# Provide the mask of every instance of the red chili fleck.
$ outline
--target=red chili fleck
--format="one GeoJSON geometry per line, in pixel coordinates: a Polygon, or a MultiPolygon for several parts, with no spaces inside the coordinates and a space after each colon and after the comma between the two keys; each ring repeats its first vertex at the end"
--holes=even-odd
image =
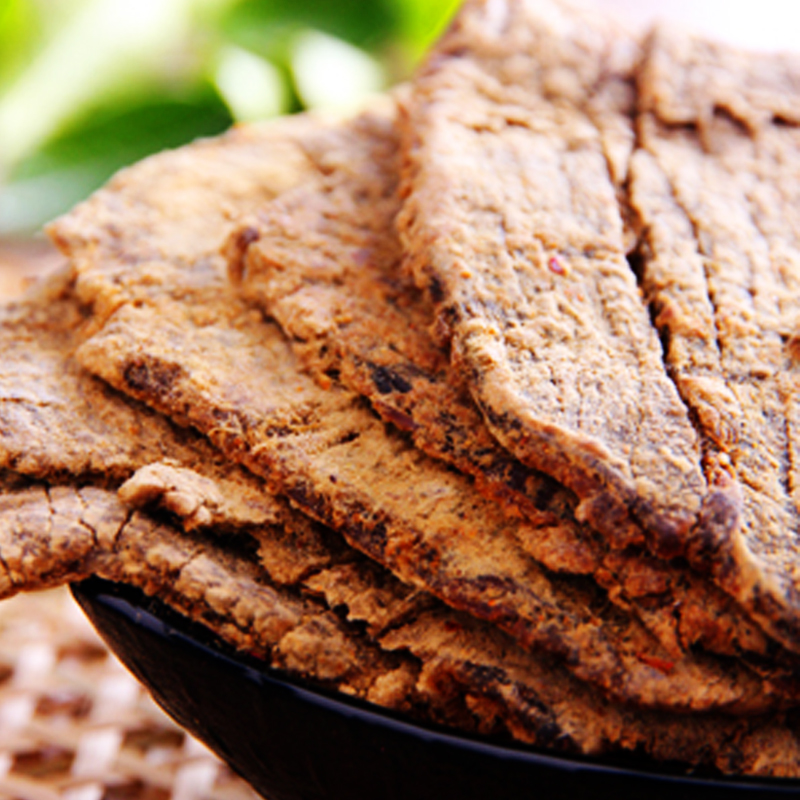
{"type": "Polygon", "coordinates": [[[383,404],[377,404],[379,413],[402,430],[407,431],[412,431],[418,428],[418,425],[411,416],[409,416],[398,410],[383,404]]]}
{"type": "Polygon", "coordinates": [[[371,255],[371,250],[367,248],[359,248],[352,251],[352,258],[355,264],[361,267],[366,266],[369,262],[371,255]]]}
{"type": "Polygon", "coordinates": [[[445,629],[450,632],[455,632],[461,630],[461,626],[457,623],[450,621],[446,621],[444,624],[445,629]]]}
{"type": "Polygon", "coordinates": [[[566,270],[557,257],[554,256],[549,259],[548,264],[549,268],[553,273],[561,275],[566,275],[566,270]]]}
{"type": "Polygon", "coordinates": [[[644,663],[666,674],[670,674],[673,670],[675,665],[672,661],[649,655],[640,653],[637,654],[637,658],[644,663]]]}

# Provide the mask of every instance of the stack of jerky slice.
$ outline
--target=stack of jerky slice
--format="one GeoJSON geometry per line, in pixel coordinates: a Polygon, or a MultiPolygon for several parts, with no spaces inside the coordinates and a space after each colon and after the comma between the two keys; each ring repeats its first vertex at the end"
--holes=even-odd
{"type": "Polygon", "coordinates": [[[547,0],[467,3],[408,90],[345,122],[305,116],[247,128],[147,160],[127,170],[50,229],[70,268],[3,313],[0,424],[0,591],[5,595],[96,574],[140,586],[237,646],[290,673],[423,719],[576,754],[625,753],[733,773],[800,776],[795,585],[791,571],[796,513],[792,455],[793,275],[797,275],[791,213],[794,61],[736,53],[660,31],[641,44],[611,24],[547,0]]]}

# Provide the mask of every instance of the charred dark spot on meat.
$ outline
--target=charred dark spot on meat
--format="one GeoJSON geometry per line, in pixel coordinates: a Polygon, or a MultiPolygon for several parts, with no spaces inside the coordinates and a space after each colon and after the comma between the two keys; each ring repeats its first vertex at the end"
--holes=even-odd
{"type": "Polygon", "coordinates": [[[288,488],[286,494],[297,507],[305,511],[313,518],[325,522],[327,515],[327,511],[325,503],[314,490],[310,484],[298,481],[295,484],[288,488]]]}
{"type": "Polygon", "coordinates": [[[179,364],[171,363],[148,357],[149,358],[138,358],[128,363],[124,369],[123,376],[125,383],[133,392],[156,397],[163,397],[169,394],[177,381],[183,376],[184,370],[179,364]]]}
{"type": "Polygon", "coordinates": [[[713,491],[705,498],[698,523],[693,531],[687,550],[688,559],[694,568],[709,571],[719,566],[724,546],[731,541],[736,528],[740,523],[741,510],[739,502],[728,493],[721,491],[713,491]]]}
{"type": "Polygon", "coordinates": [[[373,558],[382,557],[386,549],[387,541],[387,525],[382,521],[370,521],[352,520],[346,527],[346,536],[352,540],[362,551],[373,558]]]}
{"type": "Polygon", "coordinates": [[[505,481],[506,485],[515,492],[525,492],[527,482],[531,474],[530,469],[518,461],[512,460],[507,465],[505,481]]]}
{"type": "Polygon", "coordinates": [[[348,431],[341,436],[336,442],[337,445],[341,445],[348,444],[352,442],[357,440],[361,435],[359,431],[348,431]]]}
{"type": "Polygon", "coordinates": [[[399,410],[379,401],[375,401],[376,408],[378,409],[380,416],[390,422],[402,431],[410,432],[416,430],[418,426],[412,417],[399,410]]]}
{"type": "Polygon", "coordinates": [[[394,370],[384,366],[379,365],[369,362],[368,364],[371,374],[372,380],[380,394],[389,394],[396,391],[404,394],[410,392],[413,387],[411,383],[394,370]]]}
{"type": "Polygon", "coordinates": [[[255,227],[248,225],[234,231],[229,238],[224,248],[224,255],[228,263],[228,274],[231,281],[237,284],[242,282],[244,276],[247,251],[251,244],[259,240],[261,234],[255,227]]]}
{"type": "Polygon", "coordinates": [[[549,508],[552,501],[556,494],[561,488],[557,482],[548,476],[542,475],[537,489],[534,502],[537,509],[543,511],[549,508]]]}
{"type": "Polygon", "coordinates": [[[431,276],[428,286],[428,290],[431,300],[435,303],[441,303],[444,299],[444,289],[440,280],[435,276],[431,276]]]}

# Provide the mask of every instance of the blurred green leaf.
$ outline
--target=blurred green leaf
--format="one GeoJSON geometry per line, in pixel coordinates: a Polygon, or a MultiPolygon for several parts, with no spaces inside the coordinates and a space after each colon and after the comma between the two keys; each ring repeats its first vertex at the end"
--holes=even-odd
{"type": "Polygon", "coordinates": [[[31,230],[86,196],[120,167],[166,147],[178,146],[200,135],[216,135],[235,119],[248,120],[301,109],[306,105],[345,105],[386,84],[404,79],[453,14],[459,0],[129,0],[0,0],[0,174],[0,232],[31,230]]]}
{"type": "Polygon", "coordinates": [[[392,0],[374,0],[367,2],[360,0],[244,0],[232,8],[222,22],[224,35],[240,46],[259,52],[268,57],[275,58],[275,48],[302,29],[312,28],[341,39],[365,50],[374,50],[384,45],[397,30],[399,19],[392,0]]]}
{"type": "Polygon", "coordinates": [[[212,88],[205,86],[185,97],[158,96],[141,98],[134,104],[130,100],[119,105],[97,109],[85,115],[75,125],[17,166],[0,194],[0,234],[35,229],[52,217],[65,211],[104,183],[119,168],[160,150],[179,146],[199,136],[215,135],[227,129],[232,121],[229,111],[212,88]]]}
{"type": "Polygon", "coordinates": [[[39,19],[36,8],[27,0],[0,0],[0,90],[16,75],[33,53],[39,32],[39,19]]]}
{"type": "Polygon", "coordinates": [[[7,171],[61,131],[86,109],[126,91],[128,87],[150,86],[160,81],[168,84],[178,79],[188,79],[197,74],[197,61],[207,56],[194,26],[197,11],[204,7],[223,5],[227,0],[87,0],[77,5],[67,22],[42,44],[30,62],[0,99],[0,167],[7,171]]]}
{"type": "Polygon", "coordinates": [[[276,116],[289,110],[291,99],[288,87],[286,74],[266,59],[241,48],[231,45],[220,48],[212,77],[214,84],[237,122],[247,122],[276,116]]]}
{"type": "Polygon", "coordinates": [[[292,73],[297,93],[304,103],[309,107],[341,112],[352,112],[363,106],[366,98],[379,92],[385,88],[385,73],[380,63],[363,50],[340,39],[315,30],[308,30],[299,34],[295,40],[291,58],[292,73]]]}
{"type": "Polygon", "coordinates": [[[399,21],[397,33],[408,50],[412,61],[418,61],[441,34],[460,4],[461,0],[386,0],[392,6],[399,21]]]}

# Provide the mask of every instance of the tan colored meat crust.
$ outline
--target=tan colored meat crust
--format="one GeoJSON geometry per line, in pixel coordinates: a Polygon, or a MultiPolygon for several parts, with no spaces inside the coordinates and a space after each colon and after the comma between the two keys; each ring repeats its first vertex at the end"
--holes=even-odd
{"type": "MultiPolygon", "coordinates": [[[[427,589],[450,604],[502,626],[526,644],[559,652],[578,676],[596,683],[612,695],[648,705],[732,708],[770,703],[770,691],[738,667],[689,654],[677,661],[626,614],[606,607],[605,599],[590,586],[551,576],[524,552],[517,539],[525,524],[508,518],[473,489],[466,479],[434,463],[373,417],[356,396],[336,385],[324,390],[299,371],[288,346],[274,326],[252,322],[242,328],[208,325],[195,329],[177,305],[159,308],[120,307],[104,329],[81,346],[78,355],[83,364],[124,392],[195,425],[225,453],[264,477],[272,490],[291,499],[297,507],[341,533],[355,546],[394,572],[402,580],[427,589]],[[227,359],[230,347],[238,353],[235,365],[227,359]]],[[[215,295],[228,310],[237,302],[234,296],[215,295]]]]}
{"type": "Polygon", "coordinates": [[[800,73],[792,59],[746,58],[703,42],[681,46],[661,32],[646,47],[634,137],[633,41],[553,0],[471,0],[420,75],[403,117],[406,163],[401,241],[390,232],[400,204],[394,102],[345,124],[306,116],[238,131],[144,161],[50,228],[72,267],[20,303],[0,309],[0,597],[96,575],[138,586],[244,651],[294,675],[424,719],[576,754],[626,753],[752,775],[800,777],[794,661],[759,633],[732,602],[680,564],[661,564],[641,551],[684,556],[749,609],[772,635],[797,649],[796,586],[798,304],[796,266],[798,117],[785,100],[800,73]],[[263,319],[227,281],[225,243],[234,273],[283,328],[263,319]],[[763,656],[759,667],[695,652],[697,643],[724,653],[748,649],[763,656]],[[624,255],[641,232],[635,259],[643,299],[624,255]],[[405,241],[419,289],[399,272],[405,241]],[[469,181],[479,155],[492,175],[469,181]],[[491,437],[512,448],[524,467],[491,437]]]}
{"type": "MultiPolygon", "coordinates": [[[[178,476],[183,468],[198,473],[193,488],[195,507],[174,507],[186,521],[196,512],[189,524],[233,528],[248,524],[273,524],[283,519],[285,505],[264,491],[263,482],[245,470],[230,464],[205,438],[173,424],[145,406],[120,395],[79,366],[72,355],[88,322],[75,296],[73,275],[68,270],[55,276],[20,301],[0,309],[0,467],[32,479],[55,480],[68,477],[114,488],[147,466],[151,475],[159,463],[162,475],[171,470],[178,476]],[[214,484],[219,497],[203,497],[203,479],[214,484]]],[[[136,479],[141,489],[145,472],[136,479]]]]}
{"type": "MultiPolygon", "coordinates": [[[[148,594],[155,595],[182,614],[205,625],[224,640],[291,673],[335,686],[342,691],[366,697],[377,678],[400,669],[408,673],[407,688],[413,688],[414,661],[388,655],[350,633],[336,616],[321,606],[266,585],[257,566],[208,538],[191,537],[139,513],[130,513],[112,491],[87,487],[38,485],[0,496],[0,595],[8,596],[19,591],[42,588],[95,575],[138,587],[148,594]]],[[[413,700],[412,693],[403,698],[400,707],[409,709],[413,700]]]]}
{"type": "MultiPolygon", "coordinates": [[[[500,625],[526,645],[557,653],[576,675],[599,686],[611,696],[649,706],[694,709],[760,710],[780,702],[782,690],[758,679],[743,666],[691,654],[677,660],[628,615],[610,607],[596,587],[549,575],[518,544],[526,525],[510,519],[473,489],[468,480],[423,455],[373,416],[356,394],[337,386],[323,389],[302,373],[278,327],[260,321],[229,286],[222,257],[200,250],[187,259],[183,247],[196,222],[193,215],[185,230],[174,213],[168,235],[140,239],[124,231],[141,229],[153,217],[145,197],[162,198],[168,187],[202,181],[206,151],[200,145],[197,170],[189,147],[174,162],[166,154],[124,173],[114,183],[54,226],[55,237],[76,268],[78,293],[86,303],[97,292],[92,329],[99,331],[78,349],[80,363],[122,391],[202,431],[229,456],[265,477],[271,490],[286,497],[311,516],[343,534],[351,544],[393,571],[401,580],[432,592],[451,605],[500,625]],[[155,287],[151,264],[164,264],[155,287]]],[[[229,233],[228,186],[215,174],[216,205],[207,205],[205,236],[222,243],[229,233]]],[[[302,151],[326,146],[337,126],[310,128],[302,151]]],[[[242,132],[228,143],[235,150],[253,140],[242,132]]],[[[242,175],[228,166],[230,185],[239,186],[242,175]]],[[[259,203],[266,190],[259,185],[252,202],[259,203]]]]}
{"type": "Polygon", "coordinates": [[[331,382],[330,373],[367,398],[382,418],[409,432],[421,450],[475,477],[477,487],[512,514],[536,525],[520,528],[520,545],[545,567],[556,572],[590,575],[607,590],[612,600],[633,612],[676,658],[695,645],[730,655],[744,651],[764,655],[767,639],[726,594],[688,570],[664,562],[642,552],[610,552],[602,538],[574,519],[575,496],[550,478],[522,465],[495,442],[443,350],[436,346],[427,331],[433,316],[429,305],[401,271],[402,253],[393,223],[401,202],[397,195],[398,141],[393,113],[367,114],[342,127],[334,148],[330,142],[322,153],[310,153],[320,167],[312,178],[268,204],[233,234],[228,247],[231,273],[244,292],[280,324],[303,364],[323,387],[331,382]]]}
{"type": "MultiPolygon", "coordinates": [[[[657,758],[765,774],[798,774],[785,769],[798,763],[796,739],[779,720],[754,719],[745,723],[718,715],[702,715],[700,720],[680,715],[627,711],[606,703],[547,659],[539,661],[487,626],[441,607],[419,613],[384,636],[382,649],[353,633],[338,617],[318,604],[271,588],[248,560],[207,538],[197,539],[125,508],[112,492],[102,489],[39,485],[1,496],[0,507],[0,594],[6,596],[29,587],[31,577],[38,588],[50,564],[60,564],[58,574],[49,572],[53,583],[96,575],[142,588],[189,618],[199,621],[227,642],[290,673],[405,712],[482,732],[511,732],[519,739],[569,752],[590,754],[641,749],[657,758]],[[509,722],[480,718],[489,701],[509,722]],[[427,661],[422,675],[416,658],[403,653],[409,650],[427,661]],[[455,695],[443,689],[450,680],[459,687],[455,695]],[[763,742],[772,742],[773,752],[764,758],[763,742]],[[463,705],[466,699],[477,711],[471,714],[463,705]],[[62,546],[69,539],[69,554],[62,546]]],[[[351,618],[375,620],[375,605],[358,601],[368,592],[392,604],[405,594],[395,580],[355,570],[350,573],[348,596],[353,606],[351,618]]]]}
{"type": "Polygon", "coordinates": [[[616,103],[614,90],[630,82],[637,46],[613,25],[553,0],[486,2],[468,1],[415,80],[404,125],[404,208],[398,224],[416,282],[436,303],[444,332],[452,339],[453,353],[494,435],[523,461],[552,475],[579,495],[578,517],[604,533],[615,548],[647,541],[659,555],[681,555],[698,525],[708,490],[700,466],[699,442],[684,406],[662,364],[661,349],[626,258],[626,233],[617,198],[627,159],[612,154],[612,143],[633,140],[632,120],[627,102],[616,103]]]}
{"type": "MultiPolygon", "coordinates": [[[[595,754],[639,747],[658,756],[730,769],[732,752],[749,768],[754,763],[748,743],[755,736],[780,742],[782,759],[790,761],[792,744],[778,722],[752,721],[745,730],[735,720],[709,716],[699,730],[714,729],[716,738],[697,749],[698,726],[693,719],[660,714],[629,714],[592,697],[592,693],[554,664],[527,653],[483,626],[440,606],[431,597],[402,583],[356,554],[345,555],[334,534],[284,513],[295,529],[277,538],[275,526],[262,525],[261,515],[242,518],[239,504],[228,508],[219,483],[188,468],[159,462],[141,467],[118,493],[130,504],[151,506],[158,500],[189,528],[198,527],[198,509],[206,509],[216,523],[240,526],[261,542],[260,557],[269,574],[287,574],[285,566],[305,557],[307,564],[286,583],[324,599],[322,605],[270,586],[245,550],[232,549],[207,536],[189,535],[123,505],[113,492],[87,485],[88,473],[78,473],[83,486],[36,484],[22,488],[27,479],[5,471],[0,499],[0,595],[42,588],[94,574],[144,588],[190,618],[200,621],[228,642],[292,673],[387,706],[469,730],[504,735],[570,752],[595,754]],[[373,641],[388,635],[383,652],[349,628],[325,608],[345,608],[348,620],[365,624],[373,641]],[[416,657],[426,660],[421,674],[416,657]],[[404,657],[401,650],[410,650],[416,658],[404,657]]],[[[57,407],[94,382],[62,367],[60,383],[49,393],[49,402],[57,407]]],[[[120,396],[101,393],[107,405],[156,427],[160,418],[120,396]]],[[[193,437],[170,438],[164,423],[162,445],[167,455],[191,453],[193,437]]],[[[48,308],[57,294],[62,311],[73,302],[61,279],[46,294],[48,308]]],[[[130,448],[148,436],[144,424],[125,428],[130,448]]],[[[38,385],[37,349],[29,352],[29,379],[38,385]]],[[[30,302],[21,318],[35,319],[38,305],[30,302]]],[[[62,341],[67,340],[71,324],[54,326],[62,341]]],[[[200,462],[205,446],[197,439],[195,462],[200,462]]],[[[68,468],[58,461],[62,476],[68,468]]]]}
{"type": "Polygon", "coordinates": [[[716,534],[699,538],[687,553],[693,562],[709,571],[718,584],[740,601],[771,635],[796,651],[800,649],[800,575],[797,558],[800,533],[800,496],[798,492],[798,390],[800,386],[796,340],[800,310],[800,251],[797,178],[800,173],[800,124],[796,110],[800,95],[791,79],[800,75],[800,58],[746,54],[662,29],[650,37],[640,83],[643,110],[639,122],[641,145],[632,162],[631,200],[642,224],[642,286],[665,344],[665,359],[682,398],[692,413],[703,444],[705,474],[709,484],[723,487],[732,501],[711,506],[706,512],[717,517],[716,534]]]}

